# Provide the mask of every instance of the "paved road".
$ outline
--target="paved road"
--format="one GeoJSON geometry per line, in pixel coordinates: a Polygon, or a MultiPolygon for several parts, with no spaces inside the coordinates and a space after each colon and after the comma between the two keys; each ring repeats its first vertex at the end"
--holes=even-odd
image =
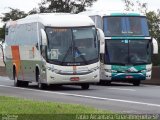
{"type": "Polygon", "coordinates": [[[160,113],[160,86],[140,85],[142,86],[137,87],[127,84],[114,84],[110,86],[101,86],[91,85],[90,89],[88,90],[81,90],[79,86],[65,86],[53,88],[49,88],[48,90],[38,90],[36,85],[35,84],[31,84],[28,88],[22,88],[14,87],[13,85],[13,81],[5,77],[0,77],[0,95],[10,96],[14,96],[22,98],[32,99],[35,100],[50,101],[68,103],[73,103],[86,105],[95,107],[99,109],[105,109],[110,110],[115,112],[128,113],[139,113],[143,114],[148,113],[153,114],[160,113]]]}

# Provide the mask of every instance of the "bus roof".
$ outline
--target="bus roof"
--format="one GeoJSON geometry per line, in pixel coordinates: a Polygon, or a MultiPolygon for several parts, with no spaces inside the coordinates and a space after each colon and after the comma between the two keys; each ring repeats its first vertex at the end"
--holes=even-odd
{"type": "Polygon", "coordinates": [[[128,11],[94,11],[90,10],[92,11],[86,11],[79,13],[83,15],[93,16],[98,15],[102,17],[105,16],[146,16],[143,14],[138,12],[128,11]]]}
{"type": "Polygon", "coordinates": [[[75,14],[63,13],[44,13],[40,14],[30,15],[22,19],[21,19],[14,21],[9,21],[7,24],[7,26],[9,26],[21,24],[34,23],[38,22],[43,24],[44,26],[61,27],[71,27],[90,26],[94,25],[94,23],[91,18],[88,17],[84,15],[75,14]]]}

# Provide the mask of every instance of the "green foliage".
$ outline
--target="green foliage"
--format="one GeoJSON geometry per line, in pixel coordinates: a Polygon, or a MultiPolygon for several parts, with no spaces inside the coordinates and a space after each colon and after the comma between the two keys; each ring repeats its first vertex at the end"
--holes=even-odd
{"type": "Polygon", "coordinates": [[[28,12],[28,15],[36,14],[39,13],[39,9],[35,8],[34,8],[28,12]]]}
{"type": "Polygon", "coordinates": [[[148,7],[147,3],[141,3],[140,0],[135,0],[137,1],[133,0],[122,0],[125,4],[125,10],[128,11],[137,11],[137,10],[141,12],[142,13],[146,13],[148,9],[148,7]],[[135,8],[135,6],[136,6],[136,7],[135,8]]]}
{"type": "Polygon", "coordinates": [[[134,11],[133,7],[134,5],[133,1],[127,0],[122,0],[125,4],[125,10],[128,11],[134,11]]]}
{"type": "MultiPolygon", "coordinates": [[[[159,47],[160,45],[160,12],[157,13],[153,11],[150,11],[146,13],[146,14],[148,21],[150,35],[158,41],[159,47]]],[[[159,54],[157,55],[155,55],[152,57],[153,65],[160,65],[160,51],[159,49],[159,54]]]]}
{"type": "Polygon", "coordinates": [[[150,30],[150,34],[153,38],[157,39],[160,44],[160,12],[158,13],[157,13],[153,11],[149,11],[151,12],[147,12],[146,15],[147,17],[150,30]]]}
{"type": "MultiPolygon", "coordinates": [[[[26,17],[27,15],[25,12],[21,11],[18,9],[9,8],[10,10],[10,12],[6,13],[4,13],[4,17],[2,17],[2,21],[5,22],[9,21],[10,20],[15,20],[26,17]]],[[[6,39],[5,38],[5,24],[1,30],[0,28],[0,38],[6,39]]]]}
{"type": "Polygon", "coordinates": [[[86,10],[86,7],[88,7],[92,6],[93,2],[98,1],[96,0],[73,0],[75,1],[71,0],[45,0],[40,4],[39,5],[40,13],[53,12],[58,12],[73,13],[78,13],[86,10]]]}
{"type": "Polygon", "coordinates": [[[2,27],[4,28],[0,28],[0,41],[3,39],[5,39],[5,26],[2,27]]]}
{"type": "Polygon", "coordinates": [[[28,15],[23,11],[21,11],[18,9],[9,8],[11,11],[7,13],[4,13],[4,17],[2,19],[3,22],[6,22],[10,20],[15,20],[26,17],[28,15]]]}

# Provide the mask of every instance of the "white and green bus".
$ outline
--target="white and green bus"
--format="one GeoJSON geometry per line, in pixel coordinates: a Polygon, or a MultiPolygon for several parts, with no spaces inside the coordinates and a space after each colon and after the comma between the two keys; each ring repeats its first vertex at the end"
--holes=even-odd
{"type": "Polygon", "coordinates": [[[95,23],[98,28],[102,29],[105,35],[105,54],[101,54],[101,83],[105,84],[109,84],[113,81],[129,82],[136,86],[140,86],[141,80],[146,80],[151,79],[152,67],[152,63],[151,58],[152,54],[157,54],[158,52],[158,45],[156,40],[150,37],[148,27],[147,20],[146,16],[138,13],[128,12],[102,12],[86,11],[88,12],[83,12],[80,14],[84,14],[89,16],[93,19],[95,23]]]}
{"type": "Polygon", "coordinates": [[[94,83],[99,82],[100,61],[99,58],[99,40],[104,39],[104,35],[102,30],[95,27],[94,23],[90,17],[82,15],[78,15],[59,13],[48,13],[44,14],[39,14],[27,16],[28,17],[15,21],[10,21],[6,24],[5,39],[6,46],[4,52],[5,50],[5,57],[6,71],[9,77],[14,80],[14,86],[28,86],[28,83],[37,81],[39,88],[44,89],[47,85],[56,84],[61,84],[59,85],[67,84],[71,84],[80,85],[84,89],[88,89],[90,83],[94,83]]]}

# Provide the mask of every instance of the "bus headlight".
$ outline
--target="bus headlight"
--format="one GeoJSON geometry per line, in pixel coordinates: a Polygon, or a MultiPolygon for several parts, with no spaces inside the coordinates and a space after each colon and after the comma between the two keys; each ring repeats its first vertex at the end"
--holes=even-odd
{"type": "Polygon", "coordinates": [[[153,70],[150,68],[145,71],[150,72],[153,70]]]}
{"type": "Polygon", "coordinates": [[[54,69],[52,72],[54,72],[58,74],[62,73],[61,72],[61,70],[54,69]]]}
{"type": "Polygon", "coordinates": [[[61,70],[54,69],[53,67],[47,67],[48,70],[54,72],[58,74],[61,73],[61,70]]]}
{"type": "Polygon", "coordinates": [[[51,71],[55,69],[51,67],[47,67],[48,70],[51,71]]]}
{"type": "Polygon", "coordinates": [[[100,68],[98,66],[89,70],[92,72],[93,72],[97,70],[98,69],[100,68]]]}
{"type": "Polygon", "coordinates": [[[142,73],[151,72],[151,68],[148,69],[142,70],[141,71],[142,73]]]}

